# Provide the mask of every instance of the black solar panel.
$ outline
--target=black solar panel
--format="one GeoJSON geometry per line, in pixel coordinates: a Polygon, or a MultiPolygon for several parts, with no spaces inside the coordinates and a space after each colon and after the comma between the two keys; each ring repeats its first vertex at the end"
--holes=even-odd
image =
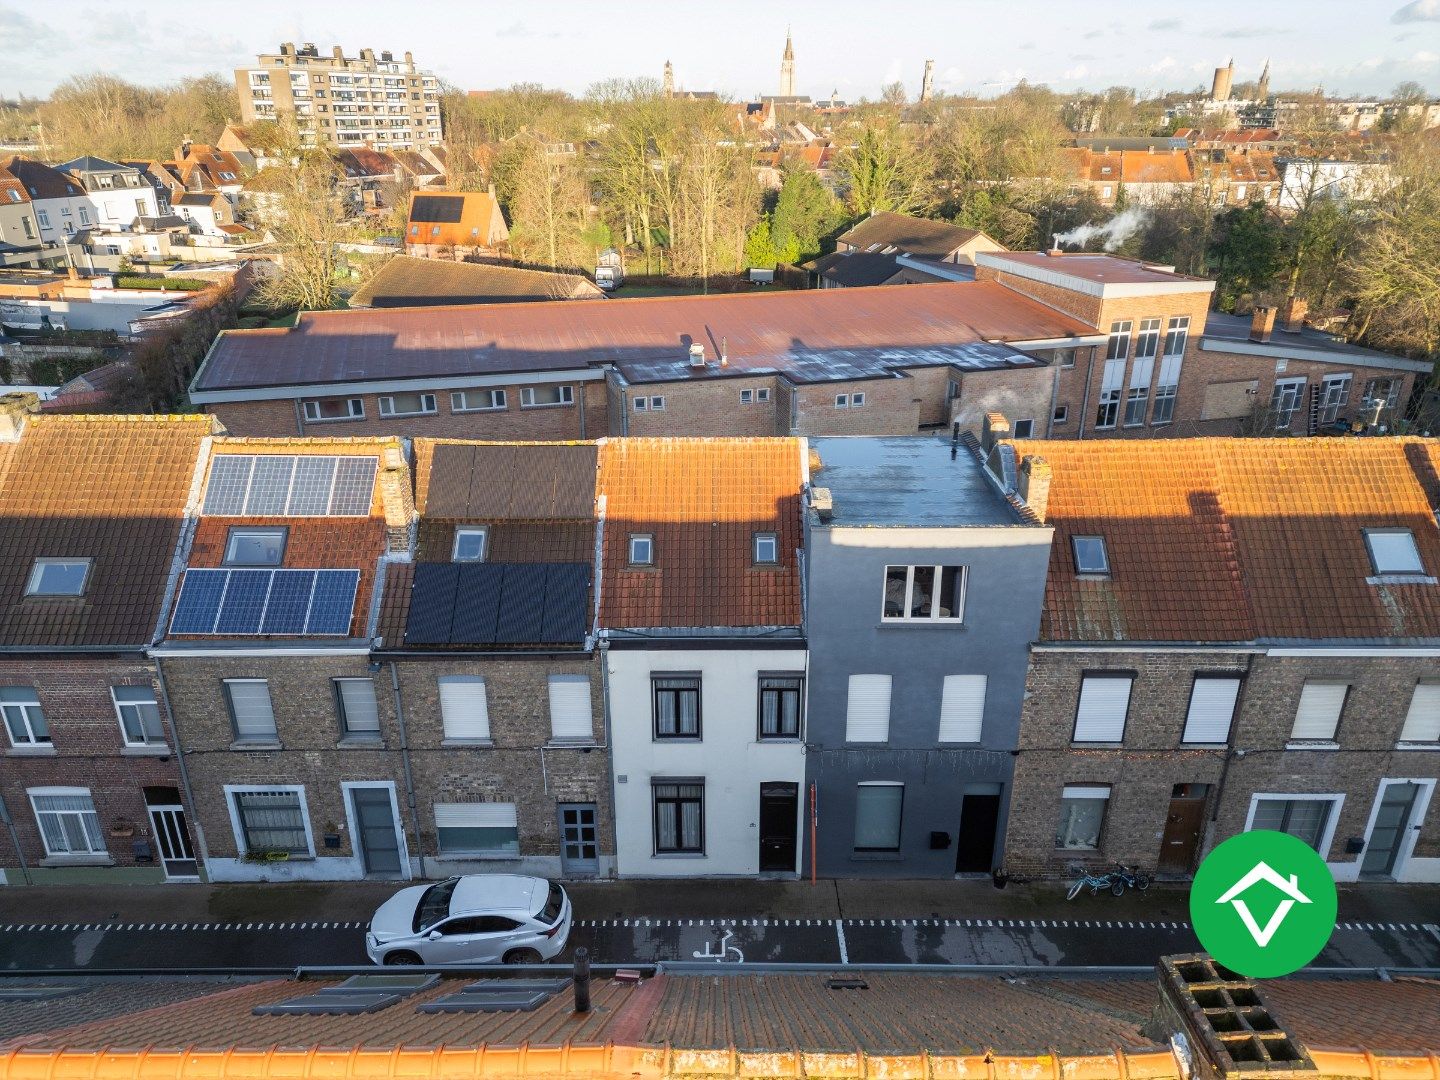
{"type": "Polygon", "coordinates": [[[253,1015],[350,1015],[376,1012],[400,1001],[402,995],[382,992],[357,992],[338,994],[320,992],[301,996],[285,1001],[255,1006],[252,1010],[253,1015]]]}
{"type": "Polygon", "coordinates": [[[587,597],[590,573],[589,564],[552,564],[547,566],[547,570],[540,643],[577,643],[584,640],[588,623],[587,597]]]}
{"type": "Polygon", "coordinates": [[[504,566],[484,563],[461,566],[455,598],[455,614],[451,630],[451,642],[457,644],[494,643],[499,614],[504,566]]]}
{"type": "Polygon", "coordinates": [[[458,223],[461,219],[464,201],[462,196],[454,195],[415,195],[412,201],[410,220],[416,222],[443,223],[458,223]]]}
{"type": "Polygon", "coordinates": [[[404,641],[409,645],[446,644],[450,643],[456,589],[460,567],[456,564],[440,563],[421,563],[416,566],[404,641]]]}
{"type": "Polygon", "coordinates": [[[546,569],[546,564],[508,564],[504,568],[499,619],[495,639],[497,643],[515,644],[539,642],[542,627],[546,569]]]}

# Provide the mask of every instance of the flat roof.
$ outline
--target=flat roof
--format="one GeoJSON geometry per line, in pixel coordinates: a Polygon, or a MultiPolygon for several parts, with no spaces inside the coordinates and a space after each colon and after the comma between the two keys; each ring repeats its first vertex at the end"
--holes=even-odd
{"type": "Polygon", "coordinates": [[[933,436],[905,436],[897,437],[816,437],[809,442],[821,461],[811,466],[811,484],[830,490],[833,502],[832,526],[919,527],[934,528],[1021,525],[1022,521],[1016,510],[991,484],[973,455],[961,445],[953,456],[949,438],[933,436]]]}
{"type": "Polygon", "coordinates": [[[1185,282],[1214,285],[1206,280],[1159,269],[1151,265],[1105,253],[1065,252],[1055,255],[1044,252],[983,252],[976,257],[986,263],[1014,263],[1102,284],[1149,284],[1185,282]]]}
{"type": "Polygon", "coordinates": [[[1248,351],[1300,356],[1299,353],[1327,353],[1336,362],[1369,361],[1368,367],[1380,365],[1427,373],[1433,367],[1429,361],[1411,359],[1350,343],[1340,337],[1309,327],[1296,331],[1288,331],[1276,326],[1269,342],[1257,342],[1250,339],[1251,317],[1211,312],[1207,318],[1203,339],[1217,339],[1223,342],[1244,342],[1248,351]]]}

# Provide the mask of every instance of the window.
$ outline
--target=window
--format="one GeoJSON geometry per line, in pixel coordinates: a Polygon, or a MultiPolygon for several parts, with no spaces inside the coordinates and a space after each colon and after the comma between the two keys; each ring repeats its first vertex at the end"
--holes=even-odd
{"type": "Polygon", "coordinates": [[[865,406],[865,393],[861,392],[852,394],[850,403],[852,408],[857,408],[865,406]]]}
{"type": "Polygon", "coordinates": [[[904,784],[899,782],[874,781],[858,783],[856,791],[854,849],[858,852],[896,852],[900,850],[901,827],[903,814],[904,784]]]}
{"type": "Polygon", "coordinates": [[[1183,358],[1188,338],[1189,316],[1176,316],[1168,320],[1163,352],[1163,356],[1169,358],[1183,358]]]}
{"type": "Polygon", "coordinates": [[[231,790],[237,829],[240,835],[244,854],[275,851],[307,856],[312,854],[301,788],[245,789],[231,790]]]}
{"type": "Polygon", "coordinates": [[[507,392],[503,389],[453,391],[450,396],[452,412],[489,411],[503,410],[507,408],[507,392]]]}
{"type": "Polygon", "coordinates": [[[91,559],[36,558],[26,588],[26,596],[80,596],[84,594],[91,566],[91,559]]]}
{"type": "Polygon", "coordinates": [[[633,399],[633,410],[637,412],[646,411],[648,407],[649,398],[641,396],[633,399]]]}
{"type": "Polygon", "coordinates": [[[697,676],[662,675],[652,677],[652,689],[654,724],[654,738],[659,739],[701,739],[700,702],[701,679],[697,676]]]}
{"type": "Polygon", "coordinates": [[[751,404],[752,401],[764,403],[770,400],[770,388],[759,388],[754,390],[746,389],[740,391],[740,404],[751,404]]]}
{"type": "Polygon", "coordinates": [[[491,736],[488,712],[488,700],[485,679],[480,676],[442,676],[437,679],[443,734],[446,740],[478,742],[489,740],[491,736]]]}
{"type": "Polygon", "coordinates": [[[963,616],[966,579],[966,568],[962,566],[902,566],[888,565],[886,571],[882,616],[883,621],[933,621],[944,620],[959,621],[963,616]]]}
{"type": "Polygon", "coordinates": [[[1055,839],[1055,848],[1063,850],[1098,850],[1110,791],[1108,786],[1067,785],[1063,788],[1060,816],[1055,839]]]}
{"type": "Polygon", "coordinates": [[[1074,536],[1072,540],[1072,549],[1077,573],[1084,574],[1108,575],[1110,571],[1106,546],[1104,538],[1097,536],[1074,536]]]}
{"type": "Polygon", "coordinates": [[[48,856],[107,854],[98,818],[89,788],[30,788],[28,792],[48,856]]]}
{"type": "Polygon", "coordinates": [[[236,743],[255,743],[270,744],[279,741],[267,680],[261,679],[230,679],[223,681],[224,692],[231,716],[236,743]]]}
{"type": "Polygon", "coordinates": [[[649,534],[631,534],[629,538],[629,562],[631,566],[648,566],[653,564],[653,536],[649,534]]]}
{"type": "Polygon", "coordinates": [[[488,540],[488,528],[484,526],[459,526],[455,531],[452,552],[452,562],[481,562],[485,560],[488,540]]]}
{"type": "Polygon", "coordinates": [[[1137,359],[1154,359],[1159,350],[1161,320],[1157,318],[1148,318],[1141,320],[1135,340],[1135,355],[1137,359]]]}
{"type": "Polygon", "coordinates": [[[1276,430],[1288,430],[1295,413],[1299,408],[1306,384],[1304,376],[1295,378],[1277,379],[1274,385],[1270,406],[1271,419],[1276,430]]]}
{"type": "Polygon", "coordinates": [[[834,402],[836,408],[849,408],[849,396],[845,394],[836,394],[834,402]]]}
{"type": "Polygon", "coordinates": [[[428,414],[437,412],[436,396],[429,393],[406,393],[382,396],[377,400],[380,416],[403,416],[428,414]]]}
{"type": "Polygon", "coordinates": [[[3,715],[11,743],[16,747],[33,746],[50,746],[52,742],[46,721],[34,687],[5,686],[0,688],[0,711],[3,715]]]}
{"type": "Polygon", "coordinates": [[[1421,682],[1416,685],[1400,736],[1400,743],[1440,743],[1440,682],[1421,682]]]}
{"type": "Polygon", "coordinates": [[[662,411],[665,407],[665,398],[662,396],[654,396],[649,399],[649,407],[651,411],[662,411]]]}
{"type": "Polygon", "coordinates": [[[590,742],[594,739],[590,679],[587,675],[551,675],[548,682],[552,735],[556,741],[579,742],[590,742]]]}
{"type": "Polygon", "coordinates": [[[1052,423],[1056,426],[1061,426],[1068,423],[1068,405],[1060,405],[1054,408],[1052,416],[1052,423]]]}
{"type": "Polygon", "coordinates": [[[51,225],[47,209],[36,208],[36,217],[42,229],[50,229],[51,225]]]}
{"type": "Polygon", "coordinates": [[[121,685],[111,687],[112,697],[120,723],[125,744],[130,746],[163,745],[165,741],[160,712],[153,688],[149,686],[121,685]]]}
{"type": "MultiPolygon", "coordinates": [[[[31,218],[27,215],[21,217],[21,222],[26,239],[36,239],[36,234],[35,229],[31,218]]],[[[12,191],[12,195],[18,194],[12,191]]]]}
{"type": "Polygon", "coordinates": [[[1292,740],[1302,742],[1308,741],[1328,743],[1334,740],[1349,688],[1347,683],[1336,681],[1306,680],[1303,686],[1291,735],[1292,740]]]}
{"type": "Polygon", "coordinates": [[[1184,339],[1181,331],[1180,352],[1173,354],[1169,351],[1171,338],[1167,335],[1166,352],[1161,361],[1160,370],[1155,392],[1155,401],[1151,417],[1152,427],[1172,423],[1174,416],[1175,402],[1178,390],[1178,384],[1183,358],[1184,339]]]}
{"type": "MultiPolygon", "coordinates": [[[[1138,351],[1132,367],[1125,407],[1124,423],[1126,427],[1140,426],[1145,423],[1151,382],[1153,374],[1154,360],[1153,352],[1149,355],[1141,355],[1138,351]]],[[[1150,343],[1152,347],[1158,343],[1158,320],[1146,320],[1157,323],[1157,340],[1150,343]]]]}
{"type": "Polygon", "coordinates": [[[441,856],[490,855],[520,855],[517,808],[513,803],[435,803],[434,808],[438,848],[441,856]]]}
{"type": "Polygon", "coordinates": [[[1390,529],[1365,529],[1364,534],[1370,558],[1375,574],[1423,575],[1425,571],[1411,530],[1402,528],[1390,529]]]}
{"type": "Polygon", "coordinates": [[[281,566],[287,538],[287,531],[284,527],[268,528],[232,527],[228,532],[224,561],[225,565],[256,566],[281,566]]]}
{"type": "Polygon", "coordinates": [[[946,675],[943,682],[938,739],[943,743],[979,743],[981,739],[987,682],[986,675],[946,675]]]}
{"type": "Polygon", "coordinates": [[[1103,368],[1101,388],[1098,402],[1096,424],[1096,428],[1113,428],[1117,426],[1119,407],[1121,396],[1125,365],[1125,360],[1122,358],[1107,360],[1103,368]]]}
{"type": "Polygon", "coordinates": [[[1116,675],[1097,674],[1083,676],[1072,742],[1120,743],[1123,739],[1133,678],[1130,674],[1116,675]]]}
{"type": "Polygon", "coordinates": [[[1013,428],[1013,437],[1017,439],[1026,439],[1033,437],[1034,425],[1034,420],[1030,418],[1015,420],[1013,428]]]}
{"type": "Polygon", "coordinates": [[[651,783],[654,808],[654,843],[656,854],[696,853],[703,855],[704,781],[656,781],[651,783]]]}
{"type": "Polygon", "coordinates": [[[1332,797],[1313,798],[1262,798],[1254,800],[1248,830],[1270,830],[1286,833],[1303,841],[1321,854],[1336,801],[1332,797]]]}
{"type": "Polygon", "coordinates": [[[1112,322],[1107,342],[1106,361],[1127,360],[1131,332],[1133,324],[1130,320],[1112,322]]]}
{"type": "Polygon", "coordinates": [[[1378,378],[1367,380],[1364,389],[1364,403],[1371,408],[1378,402],[1384,410],[1393,412],[1398,406],[1402,380],[1397,378],[1378,378]]]}
{"type": "Polygon", "coordinates": [[[770,532],[760,532],[753,535],[753,559],[756,564],[778,564],[778,539],[777,534],[770,532]]]}
{"type": "Polygon", "coordinates": [[[91,222],[87,207],[81,206],[78,211],[80,222],[82,226],[89,226],[91,222]]]}
{"type": "Polygon", "coordinates": [[[380,737],[380,727],[374,681],[368,678],[333,678],[337,708],[342,734],[346,737],[378,741],[380,737]]]}
{"type": "Polygon", "coordinates": [[[568,385],[550,384],[546,385],[523,387],[521,391],[521,407],[535,407],[573,404],[574,396],[573,386],[568,385]]]}
{"type": "Polygon", "coordinates": [[[743,389],[739,391],[739,400],[740,404],[745,405],[752,404],[754,400],[754,389],[743,389]]]}
{"type": "Polygon", "coordinates": [[[892,679],[888,674],[849,675],[845,742],[858,743],[882,743],[888,741],[892,679]]]}
{"type": "Polygon", "coordinates": [[[1219,745],[1228,743],[1241,683],[1240,676],[1197,674],[1194,679],[1186,721],[1182,736],[1182,743],[1219,745]]]}
{"type": "Polygon", "coordinates": [[[772,676],[761,676],[759,680],[759,738],[763,740],[772,739],[799,739],[803,694],[803,681],[801,676],[772,676]]]}
{"type": "Polygon", "coordinates": [[[1057,350],[1057,354],[1062,369],[1071,369],[1075,367],[1079,349],[1077,348],[1066,348],[1057,350]]]}
{"type": "Polygon", "coordinates": [[[1323,378],[1321,385],[1321,414],[1320,418],[1322,423],[1333,423],[1338,419],[1340,411],[1348,401],[1349,393],[1353,377],[1348,374],[1330,375],[1323,378]]]}
{"type": "Polygon", "coordinates": [[[307,400],[302,403],[305,420],[311,422],[319,422],[337,420],[364,419],[364,401],[360,398],[325,398],[307,400]]]}

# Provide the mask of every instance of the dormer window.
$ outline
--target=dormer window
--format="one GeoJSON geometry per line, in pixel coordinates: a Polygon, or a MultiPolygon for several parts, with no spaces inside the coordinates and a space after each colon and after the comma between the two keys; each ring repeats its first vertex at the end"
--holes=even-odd
{"type": "Polygon", "coordinates": [[[483,526],[464,526],[456,528],[452,552],[452,560],[456,562],[484,562],[487,552],[488,528],[483,526]]]}
{"type": "Polygon", "coordinates": [[[1365,540],[1375,575],[1423,575],[1425,571],[1418,552],[1412,531],[1406,528],[1364,529],[1365,540]]]}
{"type": "Polygon", "coordinates": [[[629,538],[629,562],[631,566],[648,566],[653,565],[653,536],[649,534],[631,534],[629,538]]]}
{"type": "Polygon", "coordinates": [[[84,594],[91,566],[91,559],[40,558],[35,560],[26,588],[26,596],[78,597],[84,594]]]}
{"type": "Polygon", "coordinates": [[[755,564],[770,565],[778,564],[778,539],[777,534],[770,532],[756,532],[753,539],[753,555],[755,564]]]}
{"type": "Polygon", "coordinates": [[[1110,571],[1106,546],[1103,536],[1074,536],[1071,542],[1077,574],[1109,575],[1110,571]]]}

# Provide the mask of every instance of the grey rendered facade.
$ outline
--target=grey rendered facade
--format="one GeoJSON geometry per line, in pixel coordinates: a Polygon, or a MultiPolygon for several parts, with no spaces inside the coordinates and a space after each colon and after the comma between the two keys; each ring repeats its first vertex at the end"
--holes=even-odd
{"type": "Polygon", "coordinates": [[[997,490],[972,452],[942,439],[814,439],[820,463],[812,473],[806,532],[811,653],[807,729],[807,782],[818,798],[816,861],[820,876],[947,877],[959,872],[989,872],[1000,864],[1030,645],[1038,633],[1052,530],[1020,512],[997,490]],[[931,586],[950,590],[945,569],[963,566],[963,603],[935,592],[927,602],[916,599],[931,586]],[[866,692],[887,683],[888,717],[866,692]],[[893,595],[903,579],[909,590],[898,608],[893,595]],[[927,604],[936,617],[908,617],[927,604]]]}

